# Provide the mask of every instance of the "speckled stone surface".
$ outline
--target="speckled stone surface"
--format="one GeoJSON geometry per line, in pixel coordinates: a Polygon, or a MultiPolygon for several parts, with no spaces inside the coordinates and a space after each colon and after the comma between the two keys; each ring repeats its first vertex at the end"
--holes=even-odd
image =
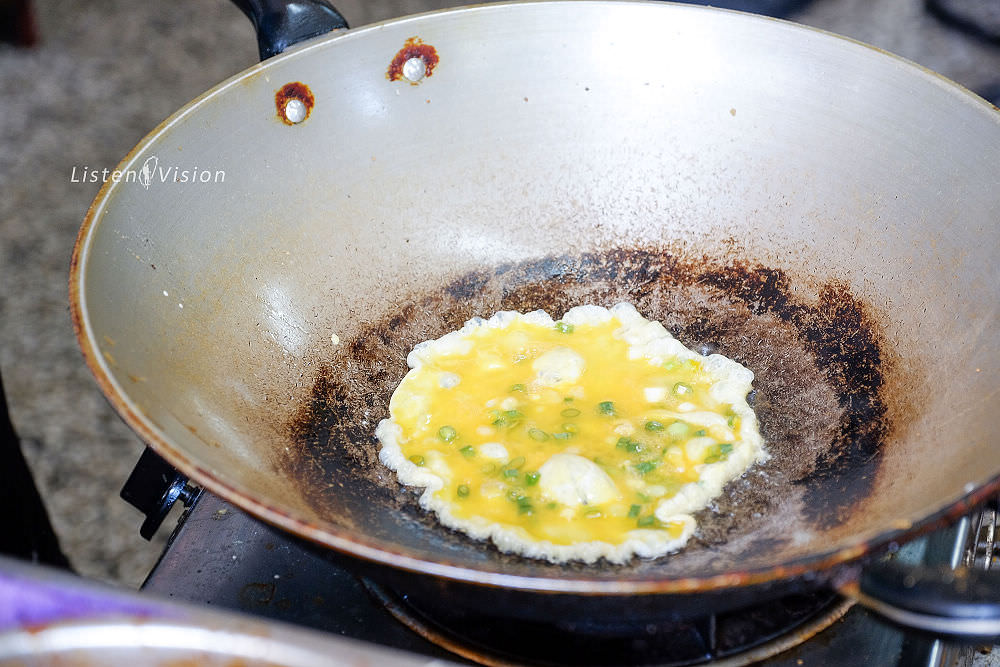
{"type": "MultiPolygon", "coordinates": [[[[14,423],[24,439],[25,451],[65,549],[78,571],[87,576],[136,587],[153,565],[163,545],[166,529],[152,545],[138,537],[139,514],[117,497],[143,446],[108,406],[81,360],[69,320],[66,281],[74,237],[99,184],[71,182],[72,167],[111,168],[149,129],[208,87],[256,62],[256,43],[248,20],[224,0],[180,0],[168,3],[138,3],[125,0],[95,0],[85,3],[62,0],[35,0],[43,43],[30,51],[0,46],[0,359],[14,423]]],[[[971,39],[924,13],[922,0],[815,0],[792,19],[864,40],[913,60],[981,92],[1000,82],[1000,47],[971,39]]],[[[353,26],[459,3],[433,0],[348,0],[335,3],[353,26]]]]}

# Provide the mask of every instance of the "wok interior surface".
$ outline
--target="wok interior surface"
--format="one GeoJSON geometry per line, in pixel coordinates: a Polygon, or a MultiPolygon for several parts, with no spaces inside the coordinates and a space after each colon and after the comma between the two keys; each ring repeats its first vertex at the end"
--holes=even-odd
{"type": "Polygon", "coordinates": [[[990,399],[998,394],[997,304],[1000,122],[994,109],[934,75],[862,45],[780,22],[696,7],[637,3],[572,2],[485,6],[406,19],[311,43],[224,83],[162,125],[122,165],[136,168],[154,154],[164,164],[226,170],[223,184],[118,183],[102,191],[81,232],[71,282],[74,317],[86,359],[119,412],[148,442],[195,480],[264,518],[329,546],[381,562],[462,578],[545,588],[601,582],[666,582],[854,556],[952,506],[1000,474],[990,399]],[[756,372],[754,401],[772,460],[751,470],[698,518],[700,530],[683,553],[628,565],[558,566],[509,556],[440,527],[378,462],[374,431],[414,344],[501,309],[564,311],[575,304],[630,301],[690,347],[727,354],[756,372]],[[419,85],[387,79],[386,69],[407,39],[434,46],[441,60],[419,85]],[[309,119],[292,127],[275,118],[274,93],[289,81],[307,84],[316,98],[309,119]]]}
{"type": "Polygon", "coordinates": [[[335,354],[318,368],[311,399],[292,420],[285,472],[302,483],[308,499],[324,513],[383,540],[402,542],[440,558],[498,561],[509,571],[565,573],[567,569],[593,576],[624,574],[679,576],[691,571],[714,574],[756,565],[755,558],[837,533],[872,491],[887,436],[894,430],[884,390],[893,359],[865,305],[838,282],[818,286],[810,299],[797,298],[785,272],[745,263],[719,264],[703,257],[692,260],[667,248],[613,248],[605,251],[501,265],[468,274],[445,285],[404,297],[386,317],[339,345],[335,354]],[[487,316],[499,310],[547,310],[556,317],[577,304],[611,305],[623,301],[633,303],[641,312],[660,321],[694,350],[728,355],[756,372],[753,402],[772,459],[754,467],[707,510],[698,513],[699,531],[682,553],[655,561],[636,561],[628,566],[557,566],[505,555],[441,526],[417,505],[418,491],[403,488],[379,462],[371,425],[388,415],[388,399],[407,370],[405,357],[414,344],[458,328],[471,316],[487,316]],[[371,522],[373,507],[386,514],[371,522]]]}

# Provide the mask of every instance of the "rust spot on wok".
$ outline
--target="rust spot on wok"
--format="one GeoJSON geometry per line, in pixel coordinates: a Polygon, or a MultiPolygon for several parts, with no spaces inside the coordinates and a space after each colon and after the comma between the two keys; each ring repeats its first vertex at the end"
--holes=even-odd
{"type": "MultiPolygon", "coordinates": [[[[440,60],[435,47],[423,43],[419,37],[414,36],[406,40],[403,47],[394,57],[387,68],[386,76],[389,81],[396,81],[403,78],[403,65],[412,58],[419,58],[423,60],[425,67],[424,77],[431,76],[435,67],[440,60]]],[[[411,85],[416,85],[419,81],[410,81],[411,85]]]]}
{"type": "Polygon", "coordinates": [[[301,101],[305,108],[305,116],[304,120],[308,118],[315,103],[315,98],[309,87],[305,84],[297,81],[286,84],[275,93],[275,103],[278,117],[285,125],[293,125],[295,124],[286,117],[285,111],[287,103],[291,100],[295,99],[301,101]]]}
{"type": "Polygon", "coordinates": [[[275,582],[251,582],[244,585],[240,590],[238,596],[240,603],[243,608],[254,608],[267,606],[272,602],[275,596],[277,588],[275,582]]]}
{"type": "MultiPolygon", "coordinates": [[[[488,558],[507,567],[598,576],[607,572],[607,564],[557,566],[507,555],[442,527],[416,504],[417,492],[397,484],[394,474],[379,463],[374,431],[378,421],[388,415],[388,398],[407,370],[405,356],[417,342],[445,334],[474,315],[487,316],[504,309],[524,311],[541,308],[556,316],[577,304],[631,302],[646,316],[660,320],[680,341],[703,353],[720,352],[748,366],[756,375],[753,400],[772,459],[729,485],[724,495],[698,516],[699,532],[684,551],[664,560],[639,561],[611,569],[634,576],[720,575],[731,572],[733,586],[795,541],[795,528],[821,533],[845,523],[873,486],[883,454],[883,443],[891,428],[883,393],[883,375],[889,363],[874,310],[836,280],[808,286],[793,281],[785,272],[731,256],[709,257],[670,247],[617,247],[606,251],[559,256],[484,268],[407,295],[378,322],[344,341],[317,373],[310,401],[299,410],[289,427],[293,446],[280,465],[300,482],[309,501],[334,524],[394,543],[432,551],[437,562],[468,563],[469,552],[493,551],[488,558]]],[[[400,546],[409,556],[432,557],[400,546]]]]}

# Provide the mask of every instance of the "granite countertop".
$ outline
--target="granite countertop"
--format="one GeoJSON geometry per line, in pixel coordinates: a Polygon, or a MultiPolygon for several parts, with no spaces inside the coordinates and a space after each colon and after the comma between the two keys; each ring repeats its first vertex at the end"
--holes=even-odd
{"type": "MultiPolygon", "coordinates": [[[[66,0],[35,0],[43,43],[28,51],[0,45],[0,279],[0,361],[14,422],[67,554],[82,575],[136,587],[157,559],[167,531],[150,545],[137,536],[140,515],[117,496],[143,447],[110,409],[83,363],[70,324],[66,284],[70,254],[79,225],[100,184],[72,182],[73,168],[109,169],[156,124],[196,95],[256,62],[256,45],[249,22],[234,6],[222,0],[180,0],[169,3],[136,3],[125,0],[100,0],[83,4],[66,0]]],[[[923,0],[814,0],[790,18],[867,41],[911,59],[981,92],[1000,82],[1000,46],[971,38],[925,13],[923,0]]],[[[344,0],[335,3],[352,26],[459,3],[434,0],[344,0]]]]}

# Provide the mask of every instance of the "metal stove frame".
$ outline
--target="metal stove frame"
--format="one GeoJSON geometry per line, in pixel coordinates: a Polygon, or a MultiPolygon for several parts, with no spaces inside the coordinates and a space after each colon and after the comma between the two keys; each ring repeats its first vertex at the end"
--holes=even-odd
{"type": "MultiPolygon", "coordinates": [[[[364,582],[355,575],[358,562],[298,539],[253,518],[210,493],[204,493],[194,499],[182,517],[163,554],[142,588],[169,598],[242,612],[333,633],[384,647],[397,648],[433,659],[461,660],[398,622],[387,608],[370,594],[364,582]]],[[[859,605],[854,605],[838,620],[806,641],[787,649],[797,630],[777,639],[781,652],[770,657],[767,645],[713,664],[735,665],[762,659],[768,667],[828,664],[916,665],[932,667],[971,665],[975,649],[908,633],[886,623],[859,605]]],[[[997,523],[1000,513],[994,505],[952,526],[903,546],[892,556],[911,563],[961,565],[991,568],[996,552],[997,523]]]]}

